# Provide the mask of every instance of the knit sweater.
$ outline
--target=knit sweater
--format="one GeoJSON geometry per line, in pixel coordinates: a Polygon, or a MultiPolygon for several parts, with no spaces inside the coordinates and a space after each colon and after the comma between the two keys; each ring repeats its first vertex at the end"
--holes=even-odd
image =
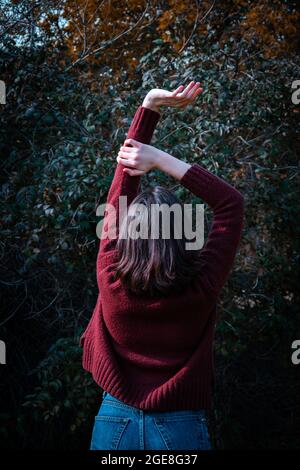
{"type": "MultiPolygon", "coordinates": [[[[99,291],[98,298],[90,321],[80,340],[83,351],[83,367],[92,374],[95,381],[104,390],[129,405],[143,410],[164,411],[184,409],[207,409],[211,407],[214,382],[213,344],[216,318],[216,303],[221,290],[231,270],[241,235],[243,219],[243,197],[236,189],[195,162],[180,179],[180,184],[205,201],[213,211],[213,221],[207,239],[200,253],[203,263],[203,267],[193,282],[182,292],[154,298],[149,296],[130,293],[120,280],[113,280],[113,262],[118,259],[116,247],[117,238],[100,240],[96,266],[99,291]]],[[[118,208],[119,196],[127,196],[128,206],[140,190],[140,176],[131,176],[123,171],[124,166],[118,162],[106,202],[118,208]]],[[[126,136],[149,145],[160,116],[158,112],[139,105],[126,136]]]]}

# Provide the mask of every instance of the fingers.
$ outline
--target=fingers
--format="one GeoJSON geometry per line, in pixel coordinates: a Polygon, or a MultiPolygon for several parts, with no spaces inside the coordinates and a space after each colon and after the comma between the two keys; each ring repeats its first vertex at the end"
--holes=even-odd
{"type": "Polygon", "coordinates": [[[124,158],[120,152],[119,153],[117,159],[118,163],[120,163],[126,167],[124,169],[123,167],[123,172],[127,173],[131,176],[140,176],[146,173],[146,170],[143,170],[135,168],[136,164],[136,162],[131,160],[130,159],[126,157],[124,158]],[[130,167],[132,168],[127,168],[130,167]]]}
{"type": "Polygon", "coordinates": [[[200,86],[200,82],[196,82],[193,87],[192,86],[187,96],[188,99],[192,99],[193,98],[195,93],[199,87],[200,86]]]}
{"type": "Polygon", "coordinates": [[[203,88],[200,87],[200,82],[196,82],[194,86],[192,87],[191,88],[189,92],[186,97],[190,102],[194,101],[197,96],[203,91],[203,88]]]}
{"type": "Polygon", "coordinates": [[[122,152],[120,148],[120,151],[119,151],[117,156],[120,157],[124,158],[125,159],[129,159],[130,157],[131,156],[127,153],[123,151],[122,152]]]}
{"type": "Polygon", "coordinates": [[[136,151],[135,150],[133,147],[125,146],[121,146],[120,149],[120,151],[128,154],[131,154],[136,151]]]}
{"type": "Polygon", "coordinates": [[[140,146],[140,142],[135,140],[136,139],[131,138],[127,138],[129,139],[126,139],[124,143],[126,144],[124,145],[132,145],[134,147],[138,147],[140,146]]]}
{"type": "Polygon", "coordinates": [[[181,85],[172,93],[170,97],[171,99],[176,98],[176,101],[172,101],[172,106],[177,107],[183,107],[189,104],[194,101],[197,96],[204,90],[200,86],[200,82],[191,81],[187,87],[181,93],[181,91],[184,87],[185,86],[181,85]]]}
{"type": "Polygon", "coordinates": [[[124,168],[123,171],[124,172],[130,175],[131,176],[140,176],[144,174],[145,172],[146,171],[134,169],[124,168]]]}
{"type": "Polygon", "coordinates": [[[172,91],[172,96],[176,96],[177,94],[181,92],[184,87],[184,85],[180,85],[173,93],[172,91]]]}
{"type": "Polygon", "coordinates": [[[119,153],[117,157],[117,160],[118,162],[123,164],[124,165],[132,167],[135,167],[135,163],[130,159],[124,156],[126,155],[119,153]]]}
{"type": "Polygon", "coordinates": [[[193,80],[185,89],[182,93],[181,96],[182,98],[186,98],[189,94],[189,93],[193,87],[194,87],[195,83],[193,80]]]}
{"type": "Polygon", "coordinates": [[[203,88],[198,88],[200,89],[197,89],[192,99],[194,101],[197,97],[199,95],[203,92],[203,88]]]}

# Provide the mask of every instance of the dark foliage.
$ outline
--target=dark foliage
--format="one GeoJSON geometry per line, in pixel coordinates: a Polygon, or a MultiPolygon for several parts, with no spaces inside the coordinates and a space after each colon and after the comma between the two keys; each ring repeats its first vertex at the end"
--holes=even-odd
{"type": "MultiPolygon", "coordinates": [[[[74,59],[69,52],[69,42],[53,41],[53,35],[60,36],[52,17],[53,34],[49,29],[29,40],[22,29],[15,35],[26,39],[20,44],[7,35],[1,50],[0,77],[7,85],[7,103],[0,117],[1,187],[1,262],[0,269],[1,303],[0,336],[7,343],[7,366],[1,366],[1,382],[0,441],[3,448],[42,448],[75,449],[88,447],[93,418],[101,402],[101,391],[81,367],[81,351],[78,339],[92,312],[97,296],[95,264],[98,245],[96,207],[105,200],[112,177],[117,153],[136,109],[147,92],[154,87],[170,89],[194,76],[204,83],[204,94],[194,107],[178,112],[165,112],[153,140],[154,145],[190,162],[198,162],[236,185],[245,196],[246,216],[243,238],[233,272],[220,299],[215,361],[217,377],[214,411],[211,416],[211,428],[215,445],[219,448],[300,448],[299,369],[291,361],[291,343],[299,337],[299,162],[299,107],[291,102],[291,85],[300,75],[300,65],[295,44],[283,51],[276,45],[276,55],[266,54],[264,49],[270,39],[260,30],[257,42],[240,32],[246,2],[232,2],[240,5],[236,12],[222,9],[226,23],[218,25],[217,14],[212,10],[211,24],[215,27],[206,33],[194,35],[181,53],[174,49],[171,41],[157,36],[157,30],[151,28],[147,48],[137,49],[138,62],[133,64],[118,63],[122,73],[116,74],[109,64],[109,54],[91,62],[85,61],[69,68],[74,59]]],[[[143,184],[161,184],[173,189],[182,201],[189,201],[190,195],[164,175],[154,172],[144,178],[143,184]]],[[[161,28],[169,28],[170,18],[166,16],[160,22],[161,28]]],[[[180,24],[172,26],[180,32],[180,24]]]]}

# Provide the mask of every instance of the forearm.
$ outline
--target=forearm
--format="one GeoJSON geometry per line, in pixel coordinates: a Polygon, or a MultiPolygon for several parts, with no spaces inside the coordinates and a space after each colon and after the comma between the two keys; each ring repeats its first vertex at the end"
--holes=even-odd
{"type": "Polygon", "coordinates": [[[206,292],[210,291],[214,297],[219,293],[221,288],[224,284],[232,266],[241,234],[243,218],[243,197],[237,190],[222,179],[214,175],[200,165],[195,163],[191,165],[174,157],[168,153],[158,150],[156,157],[155,167],[179,180],[181,184],[188,189],[195,195],[201,198],[213,209],[214,215],[212,227],[209,234],[208,240],[201,252],[201,257],[206,266],[204,276],[200,276],[200,282],[199,286],[204,288],[206,292]]]}
{"type": "MultiPolygon", "coordinates": [[[[130,176],[124,172],[124,166],[119,162],[116,167],[113,179],[108,193],[107,202],[109,205],[114,207],[116,212],[116,223],[118,229],[119,213],[119,204],[120,196],[126,196],[128,206],[136,196],[139,190],[140,182],[140,176],[130,176]]],[[[141,106],[139,106],[134,116],[127,134],[127,138],[131,138],[148,144],[151,140],[154,131],[160,115],[149,109],[145,109],[141,106]]],[[[99,253],[113,249],[117,239],[112,240],[104,238],[101,240],[99,253]]],[[[107,215],[104,220],[104,228],[108,222],[109,218],[107,215]]]]}
{"type": "Polygon", "coordinates": [[[157,148],[154,158],[154,166],[165,173],[170,175],[179,181],[198,196],[204,199],[212,208],[216,208],[228,197],[239,202],[242,198],[242,195],[232,186],[220,178],[216,176],[198,164],[189,164],[157,148]],[[193,166],[197,171],[195,174],[187,171],[193,166]],[[221,202],[220,199],[220,194],[222,194],[221,202]],[[215,191],[217,187],[219,191],[215,191]],[[189,177],[193,174],[192,178],[189,177]]]}
{"type": "MultiPolygon", "coordinates": [[[[127,133],[127,138],[131,138],[143,143],[149,144],[159,119],[160,115],[147,108],[139,106],[135,114],[127,133]]],[[[130,176],[123,172],[124,166],[118,162],[108,196],[107,202],[116,206],[121,195],[127,195],[129,205],[130,203],[137,193],[140,181],[140,177],[135,176],[135,177],[130,176]]]]}
{"type": "Polygon", "coordinates": [[[154,109],[152,109],[151,105],[144,106],[144,104],[138,107],[127,134],[127,138],[132,138],[146,144],[150,144],[153,134],[157,124],[160,117],[160,113],[154,109]]]}
{"type": "Polygon", "coordinates": [[[160,150],[158,154],[156,167],[160,170],[168,174],[178,180],[180,180],[191,166],[191,165],[165,152],[160,150]]]}

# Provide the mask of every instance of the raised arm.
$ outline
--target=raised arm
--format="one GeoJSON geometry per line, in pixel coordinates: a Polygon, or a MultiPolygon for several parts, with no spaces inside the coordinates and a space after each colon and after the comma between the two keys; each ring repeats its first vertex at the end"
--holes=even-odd
{"type": "Polygon", "coordinates": [[[158,168],[179,180],[181,184],[203,200],[210,206],[213,211],[213,222],[206,242],[200,253],[202,261],[203,269],[199,275],[199,288],[216,299],[228,277],[234,261],[241,235],[243,223],[244,204],[242,194],[232,186],[197,163],[191,165],[176,158],[162,151],[158,150],[154,159],[158,168]]]}
{"type": "MultiPolygon", "coordinates": [[[[139,192],[140,182],[141,175],[131,176],[124,171],[124,165],[117,163],[113,179],[108,193],[106,209],[103,226],[103,231],[107,234],[109,229],[116,221],[116,238],[109,237],[105,238],[101,238],[99,250],[100,255],[108,252],[115,248],[118,233],[119,213],[119,200],[120,196],[127,196],[127,205],[129,205],[139,192]]],[[[151,141],[152,136],[160,116],[159,112],[145,106],[139,106],[135,114],[127,134],[127,139],[132,138],[139,142],[147,144],[151,141]]]]}
{"type": "MultiPolygon", "coordinates": [[[[213,209],[213,223],[206,242],[200,253],[203,269],[199,275],[199,287],[204,293],[216,298],[224,284],[232,267],[241,235],[243,220],[243,196],[233,187],[223,180],[196,163],[191,165],[167,153],[149,145],[140,147],[139,154],[139,163],[133,167],[140,170],[148,171],[153,168],[157,168],[179,180],[182,185],[204,200],[213,209]]],[[[127,162],[130,162],[131,149],[129,149],[127,162]]]]}
{"type": "MultiPolygon", "coordinates": [[[[200,253],[203,269],[199,275],[198,288],[215,299],[219,294],[231,270],[241,236],[244,209],[243,197],[237,190],[222,179],[214,175],[198,164],[190,164],[180,160],[169,154],[147,144],[141,144],[132,139],[131,143],[135,148],[128,148],[122,147],[117,158],[118,162],[127,167],[125,171],[134,174],[144,174],[152,169],[157,168],[179,180],[182,185],[204,200],[213,209],[213,222],[206,242],[200,253]]],[[[197,88],[198,83],[191,82],[189,92],[185,96],[190,97],[197,88]]],[[[185,95],[186,90],[179,96],[185,95]]]]}
{"type": "MultiPolygon", "coordinates": [[[[158,89],[152,89],[145,97],[142,105],[137,110],[127,134],[127,138],[121,148],[123,159],[119,159],[120,151],[118,155],[118,162],[107,198],[107,209],[105,212],[98,256],[109,252],[115,248],[118,236],[119,214],[119,200],[121,196],[126,196],[126,200],[127,206],[131,203],[139,192],[140,182],[140,178],[144,171],[136,170],[126,160],[128,148],[132,146],[131,141],[133,138],[135,147],[141,147],[150,143],[154,130],[161,115],[159,110],[163,106],[181,108],[195,101],[196,97],[203,91],[199,82],[192,81],[185,87],[182,85],[173,91],[158,89]],[[113,225],[115,229],[114,234],[112,230],[113,225]]],[[[135,152],[136,149],[131,149],[135,152]]]]}

